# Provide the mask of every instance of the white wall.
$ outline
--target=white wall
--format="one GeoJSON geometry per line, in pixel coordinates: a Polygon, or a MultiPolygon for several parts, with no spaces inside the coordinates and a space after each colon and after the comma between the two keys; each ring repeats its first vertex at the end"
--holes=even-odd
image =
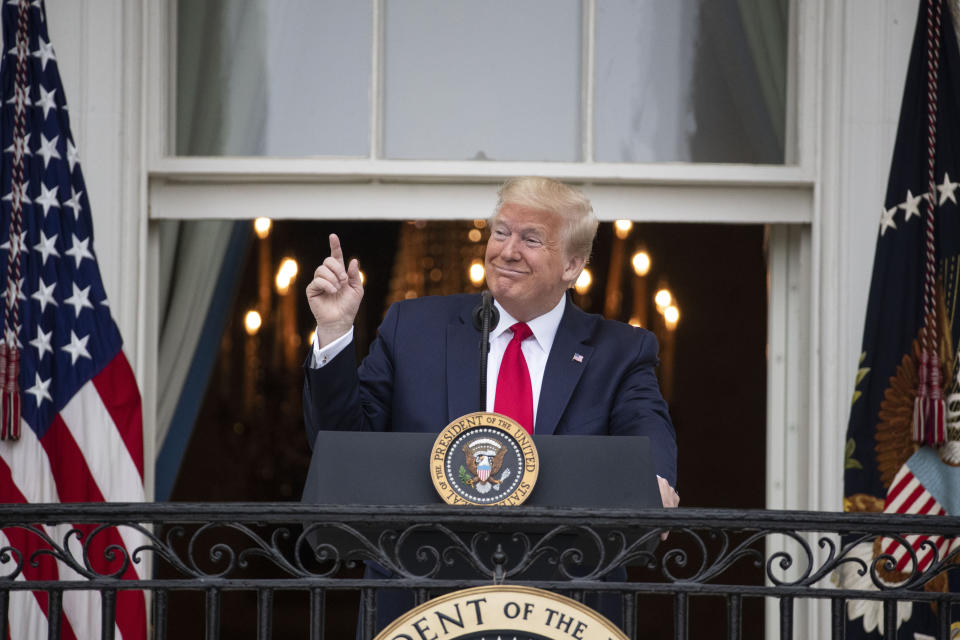
{"type": "Polygon", "coordinates": [[[906,71],[918,7],[918,0],[847,0],[842,4],[826,4],[820,63],[821,114],[817,156],[814,234],[818,248],[814,255],[815,282],[814,321],[818,323],[811,403],[818,405],[810,419],[819,422],[820,441],[813,447],[809,467],[813,487],[808,509],[841,510],[842,504],[843,446],[859,356],[880,213],[884,199],[906,71]]]}
{"type": "Polygon", "coordinates": [[[843,306],[838,311],[844,319],[842,357],[847,407],[853,391],[854,378],[861,349],[862,333],[880,214],[885,195],[908,60],[918,8],[917,0],[847,0],[844,76],[845,121],[843,127],[843,198],[836,213],[845,220],[841,233],[841,253],[838,271],[843,283],[843,306]]]}

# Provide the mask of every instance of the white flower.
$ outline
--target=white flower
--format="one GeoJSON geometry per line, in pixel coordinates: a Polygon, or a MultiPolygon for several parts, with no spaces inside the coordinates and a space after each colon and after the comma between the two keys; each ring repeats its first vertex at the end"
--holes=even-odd
{"type": "MultiPolygon", "coordinates": [[[[868,591],[878,590],[871,577],[870,568],[874,560],[872,543],[865,543],[856,544],[851,550],[848,557],[862,560],[866,569],[863,575],[859,575],[861,564],[854,562],[846,563],[840,566],[834,575],[834,581],[839,588],[846,589],[868,591]]],[[[864,629],[867,633],[875,632],[884,633],[883,610],[883,600],[848,600],[847,605],[847,614],[850,621],[862,618],[864,629]]],[[[911,618],[913,605],[911,602],[897,601],[897,628],[911,618]]],[[[924,636],[917,636],[915,640],[924,640],[924,636]]]]}

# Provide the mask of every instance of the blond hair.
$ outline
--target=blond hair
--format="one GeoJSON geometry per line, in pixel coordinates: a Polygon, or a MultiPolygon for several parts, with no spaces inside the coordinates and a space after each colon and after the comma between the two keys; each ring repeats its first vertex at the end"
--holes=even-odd
{"type": "Polygon", "coordinates": [[[563,232],[567,254],[589,260],[598,225],[598,221],[594,214],[589,199],[577,189],[553,179],[541,177],[520,177],[509,179],[499,188],[497,205],[493,217],[494,219],[505,204],[513,204],[540,210],[550,211],[561,216],[565,222],[563,232]]]}

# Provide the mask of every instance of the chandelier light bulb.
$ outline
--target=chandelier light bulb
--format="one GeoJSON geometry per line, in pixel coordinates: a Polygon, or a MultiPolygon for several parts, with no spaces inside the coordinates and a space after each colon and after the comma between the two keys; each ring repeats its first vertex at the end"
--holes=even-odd
{"type": "Polygon", "coordinates": [[[485,275],[485,269],[482,263],[478,262],[474,262],[469,266],[468,276],[471,282],[475,286],[479,286],[484,281],[485,275]]]}
{"type": "Polygon", "coordinates": [[[663,314],[667,328],[671,330],[675,329],[679,320],[680,315],[678,307],[671,305],[666,307],[663,314]]]}
{"type": "Polygon", "coordinates": [[[254,220],[254,229],[257,236],[261,239],[265,239],[269,235],[272,225],[272,219],[265,217],[259,217],[254,220]]]}
{"type": "Polygon", "coordinates": [[[259,313],[255,310],[249,310],[245,316],[244,321],[245,328],[248,335],[255,335],[259,330],[262,325],[262,319],[259,313]]]}
{"type": "Polygon", "coordinates": [[[656,292],[654,299],[658,311],[662,314],[667,307],[670,306],[673,301],[673,297],[671,293],[668,289],[664,288],[656,292]]]}
{"type": "Polygon", "coordinates": [[[649,272],[651,265],[651,260],[649,254],[645,251],[638,251],[633,256],[631,262],[636,275],[641,277],[645,276],[649,272]]]}
{"type": "Polygon", "coordinates": [[[287,292],[291,283],[297,274],[298,270],[298,264],[293,258],[287,258],[283,260],[277,273],[275,281],[278,292],[284,294],[287,292]]]}

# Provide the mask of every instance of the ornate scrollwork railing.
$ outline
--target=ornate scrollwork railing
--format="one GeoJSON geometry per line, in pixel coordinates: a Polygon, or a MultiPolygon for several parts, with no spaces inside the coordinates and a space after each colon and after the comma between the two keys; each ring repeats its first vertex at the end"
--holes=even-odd
{"type": "MultiPolygon", "coordinates": [[[[301,590],[311,593],[311,619],[321,619],[326,591],[358,590],[370,607],[385,581],[358,576],[365,563],[374,563],[395,578],[387,586],[412,589],[421,599],[438,590],[507,581],[527,583],[577,594],[618,592],[625,598],[628,631],[635,632],[631,606],[642,593],[675,596],[675,617],[687,615],[688,596],[717,595],[727,599],[729,633],[739,638],[739,607],[743,597],[772,597],[791,604],[796,597],[833,600],[833,629],[839,633],[848,600],[875,602],[880,618],[894,628],[897,602],[953,602],[942,586],[958,566],[960,518],[798,512],[693,510],[554,510],[530,507],[469,509],[453,507],[320,507],[292,504],[92,504],[88,505],[0,505],[0,526],[5,536],[0,547],[0,610],[5,622],[10,593],[43,590],[56,598],[66,590],[147,590],[155,593],[154,614],[165,616],[169,591],[200,590],[207,594],[207,614],[219,616],[219,599],[209,596],[225,590],[301,590]],[[43,566],[60,567],[53,580],[43,566]]],[[[791,625],[791,608],[781,606],[781,624],[791,625]]],[[[165,634],[165,622],[155,620],[156,634],[165,634]]],[[[684,621],[677,619],[678,636],[687,632],[684,621]]],[[[324,636],[315,621],[311,637],[324,636]]],[[[104,598],[105,606],[117,606],[114,598],[104,598]]],[[[372,618],[368,614],[366,633],[372,632],[372,618]]]]}

